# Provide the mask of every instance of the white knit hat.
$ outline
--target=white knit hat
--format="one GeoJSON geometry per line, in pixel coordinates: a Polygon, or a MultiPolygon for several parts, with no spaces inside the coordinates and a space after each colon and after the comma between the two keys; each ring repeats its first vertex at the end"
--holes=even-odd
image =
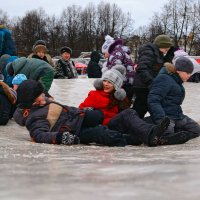
{"type": "Polygon", "coordinates": [[[106,35],[105,37],[105,41],[103,45],[102,46],[102,52],[103,54],[108,53],[108,52],[110,45],[114,43],[115,42],[114,37],[113,39],[110,35],[106,35]]]}

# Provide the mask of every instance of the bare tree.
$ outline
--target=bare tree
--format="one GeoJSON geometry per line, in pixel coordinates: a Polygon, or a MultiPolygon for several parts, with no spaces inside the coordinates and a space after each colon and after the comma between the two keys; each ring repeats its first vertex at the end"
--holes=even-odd
{"type": "Polygon", "coordinates": [[[21,55],[25,55],[26,56],[32,51],[32,47],[36,40],[41,39],[46,39],[47,37],[46,26],[46,22],[45,17],[44,10],[40,9],[39,11],[34,10],[34,11],[27,12],[27,14],[22,18],[18,18],[14,29],[13,30],[13,34],[15,38],[16,44],[18,49],[18,53],[21,55]]]}

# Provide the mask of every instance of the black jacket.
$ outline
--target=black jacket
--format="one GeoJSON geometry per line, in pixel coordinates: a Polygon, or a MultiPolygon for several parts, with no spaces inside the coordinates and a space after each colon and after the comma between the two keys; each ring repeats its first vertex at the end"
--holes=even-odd
{"type": "MultiPolygon", "coordinates": [[[[33,141],[39,143],[60,144],[61,142],[62,133],[66,131],[77,135],[79,134],[84,117],[84,111],[74,107],[70,107],[62,105],[64,107],[63,108],[54,126],[51,129],[51,125],[49,119],[47,119],[50,104],[58,104],[54,102],[50,102],[45,105],[41,107],[39,106],[33,106],[30,110],[28,116],[24,116],[24,110],[17,108],[13,116],[15,120],[19,125],[24,126],[27,128],[33,141]]],[[[55,114],[50,117],[55,118],[55,114]]]]}
{"type": "Polygon", "coordinates": [[[138,63],[134,80],[134,84],[133,84],[135,88],[148,88],[151,84],[154,78],[156,77],[160,70],[163,65],[164,62],[162,53],[160,52],[158,47],[155,45],[151,43],[147,44],[146,44],[140,47],[138,53],[139,54],[138,59],[138,63]]]}
{"type": "Polygon", "coordinates": [[[88,78],[101,78],[102,74],[100,65],[98,64],[100,60],[101,57],[99,53],[95,51],[93,53],[92,51],[91,58],[91,59],[89,63],[88,64],[87,70],[88,78]]]}

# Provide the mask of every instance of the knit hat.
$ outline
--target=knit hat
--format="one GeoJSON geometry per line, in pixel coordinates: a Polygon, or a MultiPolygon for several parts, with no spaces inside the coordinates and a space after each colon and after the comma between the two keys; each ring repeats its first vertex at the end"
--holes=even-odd
{"type": "Polygon", "coordinates": [[[103,54],[108,53],[110,45],[114,43],[115,42],[114,37],[113,39],[110,35],[106,35],[105,37],[105,41],[103,45],[102,46],[102,52],[103,54]]]}
{"type": "Polygon", "coordinates": [[[37,97],[38,97],[43,93],[44,89],[41,83],[38,81],[33,80],[29,79],[22,82],[19,86],[17,90],[18,103],[18,107],[23,109],[27,109],[31,108],[32,105],[37,97]]]}
{"type": "Polygon", "coordinates": [[[106,80],[110,82],[114,85],[115,90],[116,90],[114,94],[115,98],[119,100],[122,100],[126,98],[126,94],[125,90],[121,88],[123,84],[125,71],[126,71],[125,67],[122,65],[116,65],[109,70],[108,70],[103,74],[101,79],[96,79],[94,82],[94,87],[99,90],[102,89],[103,89],[103,81],[106,80]]]}
{"type": "Polygon", "coordinates": [[[43,40],[38,40],[34,43],[34,47],[38,45],[41,45],[46,46],[46,42],[43,40]]]}
{"type": "Polygon", "coordinates": [[[16,85],[20,85],[23,81],[27,80],[27,79],[26,75],[22,74],[18,74],[13,78],[12,82],[13,86],[15,84],[16,85]]]}
{"type": "Polygon", "coordinates": [[[60,53],[63,54],[65,52],[70,53],[68,54],[72,55],[72,49],[68,47],[63,47],[60,49],[60,53]]]}
{"type": "Polygon", "coordinates": [[[173,44],[169,36],[167,35],[160,35],[156,37],[153,43],[159,48],[171,48],[169,47],[173,46],[173,44]]]}
{"type": "Polygon", "coordinates": [[[190,59],[183,56],[180,57],[175,60],[175,67],[177,71],[180,71],[185,72],[191,74],[193,71],[194,67],[192,61],[190,59]]]}
{"type": "Polygon", "coordinates": [[[33,51],[35,52],[33,53],[37,53],[42,51],[42,52],[46,53],[46,50],[47,52],[46,46],[42,45],[38,45],[36,46],[35,46],[33,51]]]}

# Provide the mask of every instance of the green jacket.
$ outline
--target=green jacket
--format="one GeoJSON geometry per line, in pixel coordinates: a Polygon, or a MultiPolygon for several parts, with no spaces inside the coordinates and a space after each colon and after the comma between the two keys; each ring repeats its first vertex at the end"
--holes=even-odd
{"type": "Polygon", "coordinates": [[[24,74],[26,75],[28,79],[32,79],[41,82],[44,88],[44,90],[48,92],[50,88],[53,81],[54,75],[54,71],[52,66],[46,62],[42,60],[39,59],[22,57],[17,59],[12,62],[12,65],[7,65],[6,69],[8,73],[9,74],[11,70],[8,68],[13,68],[14,74],[15,75],[20,74],[24,74]]]}

